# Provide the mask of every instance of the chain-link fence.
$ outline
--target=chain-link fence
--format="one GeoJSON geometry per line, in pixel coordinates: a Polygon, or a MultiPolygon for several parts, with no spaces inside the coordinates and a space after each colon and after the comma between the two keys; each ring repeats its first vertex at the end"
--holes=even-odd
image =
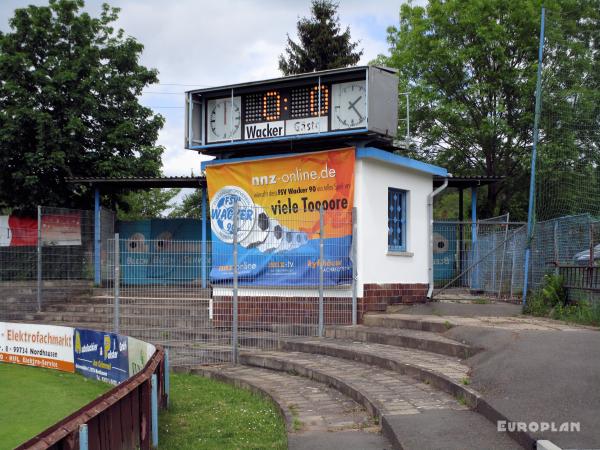
{"type": "Polygon", "coordinates": [[[535,237],[532,242],[531,285],[533,289],[541,288],[546,274],[556,274],[563,276],[571,300],[596,300],[600,291],[600,279],[597,273],[597,268],[600,261],[600,220],[586,214],[563,217],[536,223],[535,237]]]}
{"type": "Polygon", "coordinates": [[[529,285],[532,290],[540,289],[545,273],[561,272],[557,266],[564,266],[569,283],[577,286],[585,278],[588,285],[594,281],[580,268],[586,265],[595,266],[595,257],[589,258],[590,249],[596,245],[594,224],[600,216],[600,174],[598,170],[600,159],[599,145],[600,141],[600,80],[598,76],[600,64],[598,49],[599,25],[598,5],[593,2],[580,4],[575,10],[568,4],[559,2],[542,11],[541,19],[545,35],[539,45],[543,55],[538,98],[540,107],[538,131],[537,156],[532,162],[532,175],[534,179],[530,219],[533,226],[528,241],[530,248],[529,285]],[[588,262],[577,258],[587,251],[588,262]]]}
{"type": "MultiPolygon", "coordinates": [[[[95,258],[95,233],[94,215],[91,211],[39,206],[37,217],[0,216],[0,291],[2,306],[0,313],[4,319],[22,319],[24,314],[40,311],[46,306],[58,301],[71,300],[80,296],[89,297],[94,276],[95,258]]],[[[114,216],[111,211],[103,210],[101,216],[102,229],[105,236],[114,234],[114,216]]],[[[107,244],[98,241],[99,247],[107,244]]]]}
{"type": "Polygon", "coordinates": [[[481,293],[503,299],[514,299],[522,294],[522,267],[526,234],[523,223],[509,222],[506,216],[474,222],[444,221],[434,222],[433,235],[435,298],[443,292],[481,293]]]}
{"type": "MultiPolygon", "coordinates": [[[[480,293],[501,299],[516,301],[523,295],[525,252],[527,245],[527,227],[521,223],[496,223],[483,221],[478,223],[464,222],[435,222],[434,227],[434,271],[436,286],[434,298],[440,298],[451,293],[480,293]]],[[[563,275],[572,300],[596,300],[600,291],[600,271],[597,275],[600,258],[600,221],[588,214],[555,218],[534,224],[534,238],[531,243],[531,255],[529,271],[529,287],[535,290],[543,286],[545,274],[563,275]]]]}
{"type": "Polygon", "coordinates": [[[215,242],[162,240],[146,240],[141,236],[109,241],[108,272],[113,274],[107,292],[108,301],[112,308],[114,327],[124,333],[168,346],[177,364],[196,364],[235,360],[238,349],[276,348],[279,339],[297,336],[317,336],[323,334],[323,326],[331,324],[352,324],[356,319],[356,289],[352,263],[354,240],[353,214],[325,211],[320,212],[320,224],[296,214],[294,220],[283,217],[273,220],[259,207],[231,209],[232,215],[222,217],[222,239],[215,242]],[[324,229],[333,230],[334,236],[325,236],[324,229]],[[257,220],[245,220],[251,213],[257,220]]]}

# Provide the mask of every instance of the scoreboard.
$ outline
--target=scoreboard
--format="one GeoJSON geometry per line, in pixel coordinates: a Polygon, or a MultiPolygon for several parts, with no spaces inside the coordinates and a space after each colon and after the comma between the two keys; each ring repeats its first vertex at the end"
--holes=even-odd
{"type": "Polygon", "coordinates": [[[325,136],[346,135],[370,133],[391,139],[397,134],[397,110],[398,80],[394,70],[382,67],[368,66],[323,71],[263,81],[197,90],[186,92],[186,148],[212,153],[225,149],[269,142],[299,139],[317,139],[325,136]]]}

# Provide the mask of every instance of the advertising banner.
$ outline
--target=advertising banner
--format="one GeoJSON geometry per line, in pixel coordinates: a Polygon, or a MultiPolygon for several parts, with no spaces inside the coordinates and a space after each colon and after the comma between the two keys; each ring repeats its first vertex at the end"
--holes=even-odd
{"type": "Polygon", "coordinates": [[[74,372],[73,338],[73,328],[47,325],[4,323],[0,322],[0,362],[13,363],[40,367],[69,372],[74,372]]]}
{"type": "Polygon", "coordinates": [[[128,337],[129,376],[133,376],[142,370],[157,349],[153,345],[134,338],[128,337]]]}
{"type": "Polygon", "coordinates": [[[79,214],[44,214],[42,217],[42,224],[41,233],[43,245],[70,246],[81,245],[81,219],[79,214]]]}
{"type": "Polygon", "coordinates": [[[117,229],[125,244],[121,246],[121,258],[124,263],[122,274],[124,284],[133,285],[158,284],[166,285],[179,283],[183,281],[193,282],[200,279],[201,272],[200,243],[202,226],[199,219],[182,218],[184,219],[158,219],[134,221],[123,221],[117,222],[117,229]]]}
{"type": "MultiPolygon", "coordinates": [[[[42,227],[41,232],[43,245],[46,246],[52,245],[57,246],[81,245],[81,220],[79,214],[64,214],[60,215],[46,215],[42,216],[42,227]]],[[[38,234],[37,227],[37,219],[24,217],[10,216],[0,216],[0,247],[36,246],[38,234]]]]}
{"type": "Polygon", "coordinates": [[[75,329],[75,347],[74,351],[75,367],[76,371],[87,377],[116,385],[126,380],[129,376],[128,345],[128,337],[119,335],[112,333],[80,329],[75,329]]]}
{"type": "Polygon", "coordinates": [[[324,266],[324,284],[330,286],[350,283],[352,269],[350,257],[352,233],[351,214],[353,206],[355,153],[353,147],[337,150],[296,155],[285,157],[264,158],[250,161],[218,164],[207,166],[206,173],[210,202],[212,238],[212,265],[210,277],[213,282],[231,281],[233,273],[233,205],[237,201],[239,214],[238,241],[238,274],[240,285],[253,286],[278,286],[283,285],[318,286],[320,265],[324,266]],[[321,206],[325,212],[324,235],[324,260],[319,259],[319,210],[321,206]]]}

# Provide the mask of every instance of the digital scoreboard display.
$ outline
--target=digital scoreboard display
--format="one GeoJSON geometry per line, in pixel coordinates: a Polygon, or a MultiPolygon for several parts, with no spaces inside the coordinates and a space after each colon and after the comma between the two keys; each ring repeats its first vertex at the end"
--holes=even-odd
{"type": "MultiPolygon", "coordinates": [[[[395,120],[397,116],[397,78],[394,73],[390,78],[390,71],[376,68],[386,76],[372,73],[372,66],[334,70],[264,81],[188,92],[186,98],[186,114],[188,118],[186,129],[186,148],[202,150],[211,146],[238,145],[249,142],[263,142],[268,139],[303,138],[335,133],[369,129],[369,112],[373,107],[368,88],[373,84],[373,78],[385,81],[392,91],[393,104],[388,107],[382,104],[383,110],[389,109],[395,120]]],[[[391,135],[395,134],[395,126],[385,132],[391,135]]]]}

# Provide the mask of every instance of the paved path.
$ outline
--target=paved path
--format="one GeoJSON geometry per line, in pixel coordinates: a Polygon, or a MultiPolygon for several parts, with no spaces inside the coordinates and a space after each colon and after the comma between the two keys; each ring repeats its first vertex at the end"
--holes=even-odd
{"type": "Polygon", "coordinates": [[[600,333],[597,328],[575,325],[547,319],[518,315],[518,305],[488,304],[433,303],[433,304],[396,307],[393,314],[373,314],[374,322],[387,321],[388,326],[419,323],[438,324],[447,322],[453,327],[443,332],[444,336],[483,349],[465,362],[471,367],[471,387],[481,394],[493,409],[514,421],[554,424],[558,430],[562,423],[578,423],[581,431],[570,432],[529,430],[529,434],[535,439],[547,439],[564,448],[600,448],[600,429],[597,424],[600,411],[600,397],[597,393],[600,385],[600,333]]]}
{"type": "Polygon", "coordinates": [[[487,448],[510,449],[519,447],[507,436],[498,433],[493,425],[478,414],[472,411],[452,397],[426,384],[393,371],[361,363],[328,356],[297,352],[255,351],[242,354],[242,362],[255,366],[272,368],[283,371],[297,373],[334,386],[347,395],[361,398],[361,402],[370,412],[381,420],[384,428],[388,429],[395,438],[395,446],[406,449],[450,449],[487,448]]]}
{"type": "Polygon", "coordinates": [[[391,444],[381,435],[379,426],[375,424],[373,417],[357,402],[324,384],[313,381],[307,378],[255,367],[222,365],[222,366],[201,367],[197,369],[202,375],[211,374],[228,377],[232,380],[241,380],[266,392],[283,408],[289,422],[289,446],[290,450],[319,449],[368,450],[391,449],[391,444]]]}

